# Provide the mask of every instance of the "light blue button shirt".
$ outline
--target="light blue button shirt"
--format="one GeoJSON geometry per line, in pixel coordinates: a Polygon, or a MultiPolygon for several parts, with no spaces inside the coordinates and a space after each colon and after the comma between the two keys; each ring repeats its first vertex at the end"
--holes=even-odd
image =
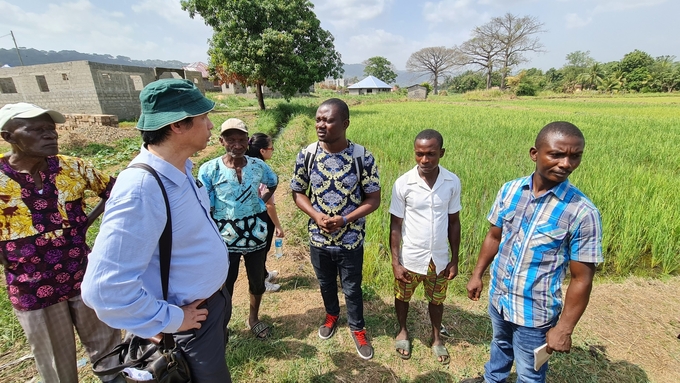
{"type": "Polygon", "coordinates": [[[183,320],[183,312],[180,307],[199,299],[208,298],[225,282],[229,265],[228,252],[217,228],[210,216],[210,203],[204,187],[199,188],[191,174],[193,164],[187,159],[184,173],[142,147],[140,154],[130,163],[147,163],[157,171],[167,192],[171,210],[173,243],[172,247],[168,299],[164,302],[161,285],[158,241],[166,223],[166,211],[162,194],[155,178],[145,170],[134,168],[121,172],[107,202],[100,230],[89,258],[89,262],[82,286],[82,298],[86,304],[94,309],[101,320],[113,328],[124,329],[139,336],[148,337],[161,333],[172,333],[177,331],[183,320]]]}
{"type": "Polygon", "coordinates": [[[498,253],[491,265],[489,288],[490,302],[503,315],[504,319],[518,325],[528,327],[540,327],[552,321],[562,311],[562,284],[570,261],[596,264],[603,262],[602,247],[602,226],[599,210],[581,191],[567,181],[560,183],[539,197],[534,197],[532,193],[532,175],[505,183],[499,192],[487,218],[491,224],[503,229],[498,253]]]}

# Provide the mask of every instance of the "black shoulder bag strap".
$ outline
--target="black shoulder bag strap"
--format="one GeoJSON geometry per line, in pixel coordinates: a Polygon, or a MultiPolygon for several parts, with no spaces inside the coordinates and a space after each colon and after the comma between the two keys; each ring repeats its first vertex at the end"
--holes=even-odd
{"type": "MultiPolygon", "coordinates": [[[[150,166],[144,163],[136,163],[128,166],[128,168],[137,168],[145,170],[151,174],[157,181],[162,193],[165,203],[167,218],[165,227],[159,239],[160,263],[160,272],[162,285],[163,299],[167,301],[172,242],[172,231],[171,214],[168,197],[162,181],[156,171],[150,166]]],[[[175,343],[172,334],[163,334],[163,345],[164,349],[171,350],[175,348],[175,343]]]]}

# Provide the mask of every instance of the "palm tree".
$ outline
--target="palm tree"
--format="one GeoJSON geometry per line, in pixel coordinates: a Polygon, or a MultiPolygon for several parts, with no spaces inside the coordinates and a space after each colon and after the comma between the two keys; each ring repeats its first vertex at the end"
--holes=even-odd
{"type": "Polygon", "coordinates": [[[618,84],[618,87],[619,91],[625,91],[625,86],[627,81],[626,78],[626,73],[619,69],[619,70],[614,71],[611,76],[618,84]]]}
{"type": "Polygon", "coordinates": [[[614,76],[610,76],[610,77],[603,78],[597,88],[599,91],[611,94],[615,92],[618,92],[621,88],[621,86],[618,80],[614,76]]]}
{"type": "Polygon", "coordinates": [[[597,62],[588,68],[587,72],[582,73],[578,76],[578,80],[589,89],[596,89],[603,79],[602,70],[602,66],[597,62]]]}

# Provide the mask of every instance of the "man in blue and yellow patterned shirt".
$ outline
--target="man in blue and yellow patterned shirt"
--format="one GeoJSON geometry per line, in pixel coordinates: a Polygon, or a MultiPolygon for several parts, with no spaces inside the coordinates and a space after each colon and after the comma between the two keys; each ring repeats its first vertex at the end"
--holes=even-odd
{"type": "Polygon", "coordinates": [[[535,172],[529,176],[511,181],[503,185],[488,216],[491,226],[482,245],[477,263],[467,287],[469,299],[478,300],[483,287],[482,276],[491,263],[489,315],[494,329],[490,350],[490,361],[486,364],[484,378],[463,380],[467,382],[505,382],[514,361],[519,382],[546,382],[547,363],[538,369],[534,368],[534,350],[547,342],[547,352],[569,352],[571,347],[571,334],[588,304],[596,264],[602,262],[602,230],[600,212],[585,195],[568,181],[568,177],[580,164],[585,145],[584,136],[576,126],[567,122],[552,122],[540,131],[529,155],[536,164],[535,172]],[[568,266],[571,276],[564,303],[562,299],[562,285],[568,266]]]}
{"type": "Polygon", "coordinates": [[[365,360],[373,357],[373,349],[365,330],[361,284],[362,280],[363,248],[365,229],[365,217],[380,206],[380,189],[378,171],[372,154],[346,139],[346,131],[350,123],[348,107],[344,101],[333,98],[323,102],[316,112],[316,128],[318,143],[300,152],[297,159],[291,186],[294,201],[299,208],[309,216],[310,251],[311,261],[318,279],[327,315],[325,322],[319,329],[318,336],[324,340],[334,336],[340,311],[337,293],[337,276],[339,271],[346,302],[348,322],[358,354],[365,360]],[[309,188],[309,196],[305,194],[309,188]]]}

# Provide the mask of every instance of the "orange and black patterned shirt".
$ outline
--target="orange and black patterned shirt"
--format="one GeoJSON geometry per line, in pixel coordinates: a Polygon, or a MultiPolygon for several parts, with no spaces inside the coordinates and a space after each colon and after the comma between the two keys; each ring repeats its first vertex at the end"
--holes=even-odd
{"type": "Polygon", "coordinates": [[[14,308],[21,311],[41,309],[79,295],[81,282],[84,274],[90,249],[86,243],[87,217],[84,200],[86,190],[92,191],[102,198],[108,198],[115,179],[95,169],[81,159],[60,155],[47,157],[48,170],[39,173],[42,179],[42,190],[37,190],[31,174],[17,172],[9,166],[7,157],[0,154],[0,253],[10,264],[4,268],[9,298],[14,308]]]}

